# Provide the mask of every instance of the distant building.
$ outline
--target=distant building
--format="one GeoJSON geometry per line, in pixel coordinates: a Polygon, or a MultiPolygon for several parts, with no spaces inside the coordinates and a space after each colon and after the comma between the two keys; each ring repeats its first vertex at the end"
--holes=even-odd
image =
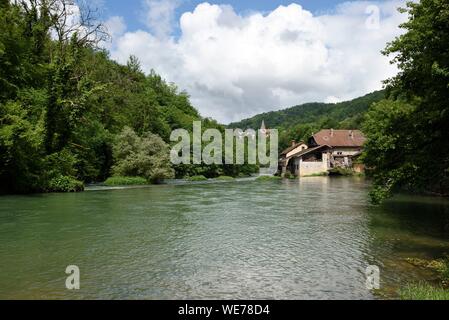
{"type": "Polygon", "coordinates": [[[266,128],[265,122],[263,119],[262,122],[261,126],[260,131],[262,134],[263,135],[268,138],[271,134],[271,130],[266,128]]]}
{"type": "Polygon", "coordinates": [[[342,130],[326,129],[312,136],[307,145],[302,142],[300,143],[292,142],[292,146],[288,148],[281,153],[280,166],[280,171],[283,175],[288,172],[297,176],[304,176],[327,173],[336,168],[344,168],[353,169],[357,172],[363,172],[363,166],[359,164],[355,165],[355,160],[361,155],[366,139],[361,131],[357,130],[342,130]]]}

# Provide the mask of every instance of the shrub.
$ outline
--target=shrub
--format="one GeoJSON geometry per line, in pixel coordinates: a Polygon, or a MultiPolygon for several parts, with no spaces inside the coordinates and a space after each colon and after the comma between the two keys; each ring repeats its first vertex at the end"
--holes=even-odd
{"type": "Polygon", "coordinates": [[[79,192],[84,191],[84,186],[83,182],[77,180],[72,177],[66,176],[58,176],[58,177],[51,179],[49,183],[47,191],[50,192],[79,192]]]}
{"type": "Polygon", "coordinates": [[[292,180],[297,178],[292,174],[290,172],[286,172],[288,173],[285,173],[284,177],[285,179],[289,179],[292,180]]]}
{"type": "Polygon", "coordinates": [[[147,185],[148,181],[144,178],[140,177],[127,177],[115,176],[107,179],[104,183],[107,186],[121,186],[140,185],[147,185]]]}
{"type": "Polygon", "coordinates": [[[157,135],[151,133],[147,133],[140,137],[129,127],[125,127],[120,135],[119,134],[113,149],[115,164],[112,169],[115,176],[144,177],[149,181],[153,183],[157,183],[164,179],[169,179],[174,178],[174,171],[171,166],[169,146],[157,135]]]}
{"type": "Polygon", "coordinates": [[[235,179],[235,178],[228,176],[221,176],[217,178],[216,179],[216,180],[225,181],[234,181],[235,179]]]}
{"type": "Polygon", "coordinates": [[[323,173],[318,173],[306,176],[304,177],[325,177],[330,175],[326,172],[321,172],[323,173]]]}
{"type": "Polygon", "coordinates": [[[256,181],[262,182],[273,181],[278,181],[282,180],[282,178],[277,176],[261,176],[257,178],[256,181]]]}
{"type": "Polygon", "coordinates": [[[195,176],[187,178],[188,181],[193,182],[207,181],[208,180],[205,176],[199,175],[200,176],[195,176]]]}
{"type": "Polygon", "coordinates": [[[332,169],[330,172],[331,175],[346,176],[351,176],[355,174],[355,173],[352,169],[342,168],[334,168],[336,169],[332,169]]]}

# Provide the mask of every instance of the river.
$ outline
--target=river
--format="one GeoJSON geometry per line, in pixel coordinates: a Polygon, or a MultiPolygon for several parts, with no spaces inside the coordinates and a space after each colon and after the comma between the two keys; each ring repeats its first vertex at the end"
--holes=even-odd
{"type": "Polygon", "coordinates": [[[219,183],[155,186],[114,190],[92,190],[76,194],[55,194],[0,197],[0,299],[376,299],[378,295],[367,289],[365,271],[370,264],[380,266],[382,291],[393,299],[397,288],[409,281],[419,281],[433,276],[426,271],[415,267],[405,261],[407,257],[434,258],[449,250],[449,235],[448,228],[449,202],[442,199],[400,196],[379,207],[370,205],[368,197],[369,184],[362,178],[338,178],[316,177],[294,181],[272,182],[243,181],[219,183]],[[68,291],[65,286],[67,265],[77,265],[81,273],[81,291],[68,291]]]}

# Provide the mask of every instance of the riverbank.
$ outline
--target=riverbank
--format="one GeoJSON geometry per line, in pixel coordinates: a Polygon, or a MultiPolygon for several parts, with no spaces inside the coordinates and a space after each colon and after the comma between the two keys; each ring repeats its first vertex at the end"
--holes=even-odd
{"type": "Polygon", "coordinates": [[[196,181],[193,181],[189,179],[177,179],[165,180],[158,184],[143,184],[127,185],[123,185],[109,186],[102,183],[96,184],[90,184],[85,186],[85,191],[99,191],[132,189],[136,189],[154,187],[170,186],[193,185],[222,184],[236,182],[247,182],[256,181],[257,177],[249,177],[245,178],[236,178],[228,179],[224,178],[210,179],[200,179],[196,181]]]}
{"type": "Polygon", "coordinates": [[[399,295],[402,300],[449,300],[449,255],[445,254],[442,258],[434,260],[427,260],[415,258],[410,258],[406,260],[413,266],[435,273],[435,278],[433,281],[427,282],[411,283],[407,285],[399,290],[399,295]]]}

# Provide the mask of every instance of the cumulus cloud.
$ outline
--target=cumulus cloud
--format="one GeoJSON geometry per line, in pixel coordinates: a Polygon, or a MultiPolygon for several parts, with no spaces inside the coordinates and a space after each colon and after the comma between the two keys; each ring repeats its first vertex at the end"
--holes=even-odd
{"type": "Polygon", "coordinates": [[[168,37],[171,33],[174,27],[175,23],[175,10],[180,4],[179,0],[144,0],[144,9],[145,13],[143,18],[145,23],[148,27],[156,36],[160,38],[164,38],[168,37]]]}
{"type": "Polygon", "coordinates": [[[245,15],[237,14],[230,5],[199,4],[192,12],[184,12],[179,21],[180,34],[175,38],[171,33],[175,8],[172,0],[157,0],[148,3],[157,3],[160,10],[150,6],[149,17],[163,17],[158,21],[165,21],[159,29],[150,22],[151,31],[127,32],[115,37],[111,56],[123,64],[132,53],[139,57],[145,70],[155,69],[168,80],[176,83],[190,94],[192,102],[204,116],[209,116],[226,123],[248,117],[258,113],[313,101],[336,102],[353,98],[382,88],[381,81],[395,74],[397,70],[380,52],[386,44],[401,32],[397,26],[407,18],[395,9],[405,3],[401,0],[389,0],[378,3],[358,1],[341,4],[330,14],[314,15],[297,4],[281,6],[268,13],[255,12],[245,15]],[[374,4],[379,8],[379,20],[372,16],[372,10],[367,13],[367,7],[374,4]],[[367,25],[366,20],[379,21],[378,25],[367,25]]]}
{"type": "Polygon", "coordinates": [[[127,28],[124,18],[119,16],[113,16],[108,19],[105,23],[105,25],[111,37],[114,39],[123,35],[125,32],[127,28]]]}

